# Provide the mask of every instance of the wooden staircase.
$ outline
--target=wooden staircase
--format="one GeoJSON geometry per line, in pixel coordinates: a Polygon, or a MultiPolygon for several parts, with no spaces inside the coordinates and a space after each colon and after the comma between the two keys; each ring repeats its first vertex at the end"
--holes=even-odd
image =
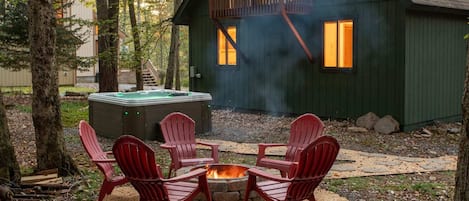
{"type": "Polygon", "coordinates": [[[157,80],[156,78],[148,68],[144,68],[143,70],[142,68],[143,85],[146,86],[158,86],[157,80]]]}

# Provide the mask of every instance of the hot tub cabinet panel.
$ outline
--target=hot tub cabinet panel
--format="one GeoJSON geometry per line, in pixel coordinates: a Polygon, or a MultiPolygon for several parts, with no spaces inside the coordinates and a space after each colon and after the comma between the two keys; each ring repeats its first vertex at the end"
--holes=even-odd
{"type": "Polygon", "coordinates": [[[116,138],[122,135],[127,134],[132,135],[145,140],[156,140],[163,141],[159,123],[166,115],[172,112],[181,112],[191,117],[196,123],[196,133],[205,133],[211,131],[211,112],[209,102],[211,98],[210,94],[193,92],[181,95],[180,92],[165,90],[164,91],[154,91],[119,93],[101,93],[91,94],[88,99],[89,101],[89,120],[98,135],[109,138],[116,138]],[[165,93],[172,92],[178,93],[174,96],[159,96],[153,99],[149,99],[152,93],[158,93],[163,92],[165,93]],[[145,97],[136,97],[140,93],[145,97]]]}

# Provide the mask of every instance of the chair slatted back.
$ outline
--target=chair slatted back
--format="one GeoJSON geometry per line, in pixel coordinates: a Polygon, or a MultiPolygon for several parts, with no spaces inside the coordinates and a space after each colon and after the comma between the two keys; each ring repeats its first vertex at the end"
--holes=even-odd
{"type": "Polygon", "coordinates": [[[338,154],[340,147],[335,138],[327,136],[320,137],[314,142],[305,148],[301,153],[297,168],[292,178],[292,182],[287,192],[287,200],[300,200],[313,198],[314,189],[315,189],[326,175],[332,166],[338,154]]]}
{"type": "Polygon", "coordinates": [[[140,194],[140,200],[169,200],[167,192],[163,185],[163,178],[160,167],[156,164],[154,151],[142,141],[135,137],[128,135],[124,135],[117,139],[113,147],[113,152],[117,162],[129,181],[140,194]]]}
{"type": "MultiPolygon", "coordinates": [[[[82,120],[81,120],[79,124],[79,133],[82,144],[84,147],[87,153],[92,160],[103,159],[107,159],[107,155],[102,149],[98,141],[95,131],[86,121],[82,120]]],[[[103,172],[106,178],[112,178],[115,174],[114,169],[112,163],[95,163],[99,169],[103,172]]]]}
{"type": "Polygon", "coordinates": [[[294,161],[297,150],[301,148],[304,148],[312,142],[319,137],[323,135],[324,127],[324,123],[314,114],[307,113],[302,115],[297,118],[291,123],[290,134],[289,140],[287,144],[287,149],[285,157],[285,161],[294,161]]]}
{"type": "Polygon", "coordinates": [[[176,146],[178,156],[183,159],[188,158],[195,158],[196,156],[195,126],[195,121],[188,116],[182,113],[178,112],[174,112],[166,116],[160,123],[161,128],[166,145],[167,144],[176,146]]]}

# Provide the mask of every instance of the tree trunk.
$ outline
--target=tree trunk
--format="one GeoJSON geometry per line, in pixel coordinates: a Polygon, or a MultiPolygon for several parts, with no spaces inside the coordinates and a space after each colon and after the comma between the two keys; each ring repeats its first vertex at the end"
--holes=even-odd
{"type": "Polygon", "coordinates": [[[55,49],[56,37],[55,28],[56,24],[55,17],[55,11],[51,1],[29,0],[29,33],[31,60],[31,68],[33,92],[32,107],[32,113],[33,123],[35,130],[37,154],[37,169],[42,170],[58,168],[60,176],[78,173],[78,170],[71,157],[66,153],[65,144],[61,122],[60,102],[58,90],[58,69],[55,65],[55,49]]]}
{"type": "MultiPolygon", "coordinates": [[[[168,65],[166,73],[165,84],[164,88],[167,89],[172,89],[173,87],[173,81],[175,73],[179,73],[174,71],[179,68],[175,66],[179,65],[178,64],[178,58],[177,60],[179,49],[178,51],[179,43],[179,27],[173,23],[172,25],[171,38],[170,50],[168,58],[168,65]]],[[[174,0],[174,13],[176,12],[180,4],[180,0],[174,0]]]]}
{"type": "MultiPolygon", "coordinates": [[[[466,76],[464,86],[463,99],[462,106],[463,122],[463,126],[459,151],[457,167],[456,178],[456,183],[454,199],[456,201],[469,201],[469,50],[467,50],[466,72],[466,76]]],[[[467,47],[469,47],[469,38],[468,40],[467,47]]]]}
{"type": "Polygon", "coordinates": [[[99,66],[99,92],[107,92],[118,91],[118,81],[117,77],[118,67],[118,47],[119,43],[118,22],[119,0],[110,0],[106,1],[102,0],[96,0],[97,12],[97,17],[99,29],[98,34],[98,44],[99,66]]]}
{"type": "Polygon", "coordinates": [[[129,15],[132,29],[132,33],[134,41],[134,52],[135,50],[134,57],[135,68],[136,78],[136,84],[137,90],[143,90],[143,86],[142,67],[143,62],[142,59],[142,54],[140,40],[139,31],[136,19],[134,4],[134,0],[129,0],[128,3],[129,11],[129,15]]]}
{"type": "MultiPolygon", "coordinates": [[[[19,184],[21,179],[20,170],[15,154],[14,149],[11,143],[9,130],[6,116],[6,112],[4,106],[2,93],[0,90],[0,154],[0,170],[0,179],[15,182],[13,183],[19,184]]],[[[0,184],[2,183],[0,180],[0,184]]]]}

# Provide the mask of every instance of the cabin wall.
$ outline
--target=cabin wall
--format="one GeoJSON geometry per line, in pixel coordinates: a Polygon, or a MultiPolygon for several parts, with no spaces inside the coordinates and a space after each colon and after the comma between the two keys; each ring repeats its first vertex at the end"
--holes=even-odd
{"type": "MultiPolygon", "coordinates": [[[[97,56],[97,34],[94,26],[82,26],[80,31],[83,36],[83,44],[76,50],[76,55],[80,57],[90,57],[97,56]]],[[[92,8],[86,6],[84,2],[79,1],[75,1],[71,6],[70,11],[66,14],[70,16],[75,16],[75,18],[85,20],[91,21],[96,20],[95,14],[92,8]]],[[[96,75],[99,71],[99,66],[97,61],[96,63],[88,67],[84,67],[80,66],[76,69],[77,78],[77,82],[96,82],[96,75]]]]}
{"type": "Polygon", "coordinates": [[[469,31],[465,16],[452,16],[447,14],[429,13],[409,10],[406,14],[406,50],[405,54],[406,58],[405,97],[405,119],[408,123],[410,128],[418,126],[423,123],[435,120],[448,120],[461,119],[461,103],[464,84],[466,57],[466,41],[462,39],[469,31]]]}
{"type": "MultiPolygon", "coordinates": [[[[12,71],[7,69],[1,68],[0,69],[0,87],[26,86],[32,86],[32,82],[31,73],[30,71],[25,69],[18,71],[12,71]]],[[[75,84],[76,76],[76,72],[73,70],[62,70],[58,72],[59,78],[59,85],[73,85],[75,84]]]]}
{"type": "Polygon", "coordinates": [[[301,114],[307,112],[312,112],[324,118],[355,118],[367,112],[374,112],[380,116],[390,114],[399,120],[403,119],[404,62],[403,57],[404,39],[403,25],[404,17],[398,1],[382,1],[320,0],[315,2],[312,13],[306,16],[290,15],[293,22],[307,44],[315,59],[313,64],[309,63],[303,50],[281,16],[246,17],[238,20],[221,21],[225,24],[234,23],[238,25],[238,33],[237,44],[249,60],[245,61],[238,55],[238,67],[220,67],[216,65],[216,28],[209,18],[206,3],[200,3],[192,9],[190,25],[190,65],[195,67],[202,78],[191,78],[191,90],[209,92],[213,96],[212,105],[251,110],[258,110],[277,113],[301,114]],[[322,48],[323,36],[322,24],[325,20],[354,19],[354,61],[353,70],[349,72],[331,72],[322,69],[322,48]]]}

